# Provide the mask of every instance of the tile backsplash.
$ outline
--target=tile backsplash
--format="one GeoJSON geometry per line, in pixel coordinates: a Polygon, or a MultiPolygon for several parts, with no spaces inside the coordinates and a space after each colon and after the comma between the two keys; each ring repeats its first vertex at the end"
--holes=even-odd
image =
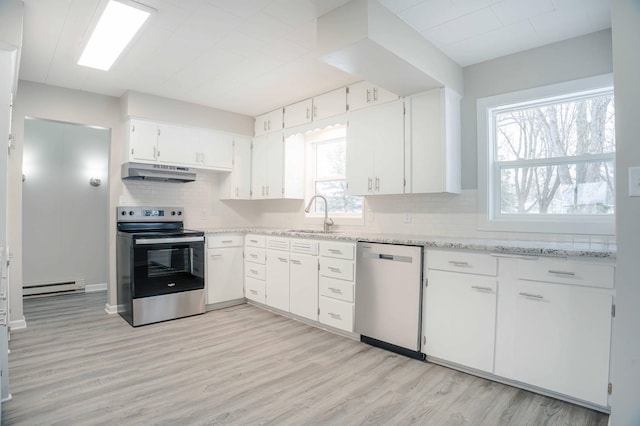
{"type": "MultiPolygon", "coordinates": [[[[398,234],[473,238],[570,242],[587,246],[594,244],[615,245],[615,236],[607,236],[499,232],[479,231],[477,225],[477,190],[464,190],[460,195],[436,194],[374,196],[365,198],[363,223],[359,225],[337,225],[335,229],[350,232],[398,234]]],[[[223,183],[223,174],[198,170],[196,182],[180,184],[138,181],[125,181],[120,205],[147,205],[180,206],[185,207],[185,225],[190,228],[202,229],[244,227],[316,228],[321,225],[310,225],[304,221],[304,200],[219,200],[223,183]]]]}

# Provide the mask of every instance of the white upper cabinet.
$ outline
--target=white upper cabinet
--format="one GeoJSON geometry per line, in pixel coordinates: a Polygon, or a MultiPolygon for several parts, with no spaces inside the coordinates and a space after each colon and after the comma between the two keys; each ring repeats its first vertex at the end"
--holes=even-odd
{"type": "Polygon", "coordinates": [[[127,125],[126,161],[169,164],[222,171],[228,171],[232,170],[233,150],[233,135],[215,130],[135,119],[130,119],[127,125]]]}
{"type": "Polygon", "coordinates": [[[312,113],[313,120],[319,120],[343,114],[347,111],[347,88],[341,88],[315,97],[313,99],[313,115],[312,113]]]}
{"type": "Polygon", "coordinates": [[[380,87],[365,81],[363,81],[349,86],[348,87],[347,99],[348,103],[348,110],[353,111],[392,101],[399,99],[399,96],[380,87]]]}
{"type": "Polygon", "coordinates": [[[256,117],[255,122],[255,136],[257,136],[273,132],[279,131],[283,129],[283,123],[284,119],[283,114],[283,107],[278,109],[270,112],[256,117]]]}
{"type": "Polygon", "coordinates": [[[290,105],[284,108],[284,127],[289,128],[297,126],[308,123],[312,121],[312,113],[313,103],[311,99],[308,99],[303,101],[290,105]]]}
{"type": "Polygon", "coordinates": [[[350,195],[400,194],[404,192],[404,102],[400,100],[395,102],[388,103],[350,113],[347,130],[347,155],[346,166],[347,190],[350,195]]]}
{"type": "Polygon", "coordinates": [[[127,124],[127,129],[128,151],[125,157],[132,161],[155,162],[157,158],[158,124],[154,122],[132,119],[127,124]]]}
{"type": "Polygon", "coordinates": [[[405,100],[406,108],[405,125],[405,149],[406,193],[459,193],[461,189],[460,128],[460,96],[448,88],[440,88],[409,97],[405,100]]]}
{"type": "Polygon", "coordinates": [[[251,173],[251,199],[259,199],[304,198],[304,143],[300,136],[283,139],[283,131],[264,135],[254,138],[253,145],[251,173]]]}
{"type": "Polygon", "coordinates": [[[224,176],[223,194],[221,198],[226,199],[250,199],[251,189],[251,138],[247,136],[234,135],[232,144],[233,148],[232,172],[224,176]]]}

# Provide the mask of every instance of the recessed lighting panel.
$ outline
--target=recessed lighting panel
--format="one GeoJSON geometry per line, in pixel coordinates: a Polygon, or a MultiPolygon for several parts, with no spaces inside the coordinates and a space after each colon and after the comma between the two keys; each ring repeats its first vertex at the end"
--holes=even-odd
{"type": "Polygon", "coordinates": [[[102,70],[109,70],[113,64],[143,25],[150,15],[150,9],[143,6],[136,7],[134,3],[126,3],[114,0],[110,0],[95,27],[78,62],[81,65],[102,70]]]}

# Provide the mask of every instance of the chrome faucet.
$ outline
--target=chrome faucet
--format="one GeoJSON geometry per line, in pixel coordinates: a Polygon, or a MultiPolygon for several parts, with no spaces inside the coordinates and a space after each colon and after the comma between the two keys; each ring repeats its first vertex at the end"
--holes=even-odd
{"type": "Polygon", "coordinates": [[[333,225],[334,225],[334,221],[330,218],[328,216],[328,204],[327,200],[324,196],[320,195],[315,195],[313,196],[312,196],[309,202],[304,211],[307,213],[309,213],[312,204],[316,198],[320,198],[320,199],[324,200],[325,206],[323,230],[325,233],[329,232],[329,227],[333,225]]]}

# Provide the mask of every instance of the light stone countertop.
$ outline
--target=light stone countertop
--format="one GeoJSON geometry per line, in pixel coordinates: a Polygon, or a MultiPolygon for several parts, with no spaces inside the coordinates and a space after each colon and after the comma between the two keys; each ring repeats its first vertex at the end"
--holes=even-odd
{"type": "Polygon", "coordinates": [[[257,228],[224,228],[202,229],[206,234],[231,233],[249,233],[290,237],[297,237],[310,238],[320,240],[355,241],[365,241],[375,243],[385,243],[423,246],[427,248],[457,249],[462,250],[485,251],[493,253],[509,255],[531,255],[561,257],[583,257],[616,259],[616,244],[603,244],[591,242],[561,242],[467,238],[435,236],[403,234],[384,234],[360,232],[332,232],[328,233],[296,231],[278,228],[257,228]]]}

